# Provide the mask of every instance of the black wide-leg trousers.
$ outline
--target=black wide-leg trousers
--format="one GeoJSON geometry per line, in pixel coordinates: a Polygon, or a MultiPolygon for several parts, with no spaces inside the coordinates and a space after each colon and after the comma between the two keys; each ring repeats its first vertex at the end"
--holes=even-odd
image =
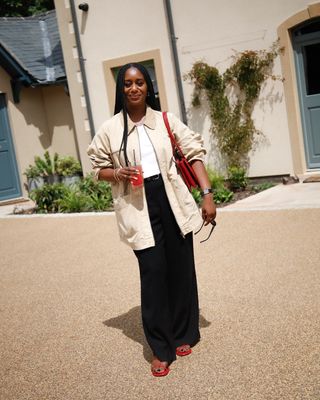
{"type": "Polygon", "coordinates": [[[141,306],[143,326],[146,338],[154,354],[162,361],[166,361],[170,363],[176,359],[175,348],[184,344],[194,345],[200,340],[199,325],[199,308],[196,275],[195,271],[192,233],[187,234],[184,238],[181,234],[170,206],[161,176],[158,180],[145,182],[145,188],[149,214],[156,246],[135,252],[139,263],[141,286],[141,306]]]}

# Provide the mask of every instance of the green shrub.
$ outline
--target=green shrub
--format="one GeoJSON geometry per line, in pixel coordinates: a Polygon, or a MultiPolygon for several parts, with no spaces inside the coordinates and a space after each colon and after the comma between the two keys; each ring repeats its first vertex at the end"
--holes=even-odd
{"type": "Polygon", "coordinates": [[[45,178],[52,175],[68,176],[75,175],[82,175],[82,170],[80,162],[71,156],[67,156],[61,157],[55,152],[52,160],[48,151],[45,151],[43,159],[39,156],[34,156],[34,165],[29,165],[24,174],[29,178],[33,178],[41,176],[45,178]]]}
{"type": "Polygon", "coordinates": [[[37,178],[41,176],[41,172],[39,170],[37,166],[33,165],[29,165],[29,167],[27,167],[24,173],[24,174],[28,179],[32,179],[37,178]]]}
{"type": "Polygon", "coordinates": [[[94,181],[92,174],[87,176],[77,184],[71,187],[66,186],[62,183],[54,184],[46,184],[40,188],[34,190],[30,193],[30,197],[37,203],[37,212],[42,213],[46,213],[63,212],[68,213],[92,211],[104,211],[109,210],[112,206],[112,198],[111,187],[109,183],[102,181],[94,181]]]}
{"type": "Polygon", "coordinates": [[[246,171],[244,168],[240,167],[233,166],[228,168],[228,178],[229,188],[234,191],[243,190],[246,188],[248,183],[246,175],[246,171]]]}
{"type": "Polygon", "coordinates": [[[57,160],[56,169],[57,174],[58,174],[62,176],[81,175],[82,174],[82,170],[80,162],[73,157],[71,156],[64,156],[66,157],[61,157],[57,160]]]}
{"type": "MultiPolygon", "coordinates": [[[[233,197],[233,192],[226,188],[225,183],[224,177],[215,172],[214,170],[207,166],[207,171],[210,184],[213,190],[213,198],[216,204],[225,203],[230,201],[233,197]]],[[[200,205],[202,201],[201,190],[193,188],[191,192],[196,203],[200,205]]]]}
{"type": "Polygon", "coordinates": [[[216,204],[226,203],[232,200],[233,196],[233,192],[229,190],[225,187],[221,187],[219,188],[214,190],[213,197],[216,204]]]}
{"type": "Polygon", "coordinates": [[[54,156],[52,160],[51,157],[48,151],[47,150],[44,154],[44,158],[37,156],[36,155],[34,159],[36,168],[38,169],[42,177],[44,177],[52,175],[56,173],[56,168],[59,157],[57,153],[54,153],[54,156]]]}
{"type": "Polygon", "coordinates": [[[59,212],[68,213],[84,212],[92,210],[92,203],[90,197],[83,193],[79,192],[79,190],[74,189],[70,189],[62,198],[57,201],[58,209],[59,212]]]}
{"type": "Polygon", "coordinates": [[[226,188],[225,184],[225,180],[223,176],[217,173],[213,170],[211,168],[207,168],[207,171],[210,183],[213,190],[213,198],[216,204],[226,203],[230,201],[233,197],[233,192],[226,188]]]}
{"type": "Polygon", "coordinates": [[[112,195],[111,186],[108,182],[104,181],[97,181],[93,179],[93,174],[89,174],[78,184],[81,192],[91,197],[93,203],[98,204],[104,204],[108,203],[108,208],[112,207],[112,195]]]}
{"type": "Polygon", "coordinates": [[[252,186],[252,190],[256,193],[263,191],[275,186],[275,184],[271,182],[266,182],[252,186]]]}
{"type": "Polygon", "coordinates": [[[35,190],[31,191],[30,196],[32,200],[34,200],[37,206],[37,212],[42,213],[53,213],[59,211],[59,202],[62,198],[68,194],[69,190],[67,187],[62,184],[58,183],[59,184],[53,184],[51,185],[47,184],[35,190]]]}
{"type": "Polygon", "coordinates": [[[196,188],[192,188],[192,191],[191,192],[194,199],[197,204],[200,204],[202,200],[201,192],[200,190],[196,188]]]}
{"type": "Polygon", "coordinates": [[[111,189],[111,185],[105,181],[97,181],[93,179],[93,174],[89,174],[82,179],[79,183],[70,190],[69,194],[59,202],[59,210],[62,212],[75,212],[98,211],[103,211],[110,210],[113,202],[111,189]]]}
{"type": "Polygon", "coordinates": [[[224,187],[224,177],[215,172],[214,170],[209,167],[207,167],[208,179],[209,177],[210,184],[213,190],[218,189],[224,187]]]}
{"type": "Polygon", "coordinates": [[[94,194],[89,197],[91,208],[92,210],[97,211],[106,211],[111,209],[112,207],[112,197],[111,197],[108,195],[99,196],[98,194],[94,194]]]}

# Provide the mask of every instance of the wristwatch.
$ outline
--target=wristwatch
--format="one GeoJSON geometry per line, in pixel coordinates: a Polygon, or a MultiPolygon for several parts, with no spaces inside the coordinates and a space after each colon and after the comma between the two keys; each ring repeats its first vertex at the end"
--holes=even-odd
{"type": "Polygon", "coordinates": [[[202,197],[210,193],[214,193],[213,192],[211,188],[204,188],[203,190],[202,188],[201,195],[202,197]]]}

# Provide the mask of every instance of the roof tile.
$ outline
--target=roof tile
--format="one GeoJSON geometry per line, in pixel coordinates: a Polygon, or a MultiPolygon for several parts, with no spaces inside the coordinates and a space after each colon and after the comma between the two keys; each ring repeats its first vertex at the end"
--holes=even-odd
{"type": "Polygon", "coordinates": [[[8,52],[21,66],[28,73],[39,83],[49,83],[66,76],[65,71],[61,43],[57,23],[55,9],[44,14],[24,18],[20,17],[0,18],[0,43],[8,52]],[[52,76],[52,68],[54,68],[54,75],[52,76]]]}

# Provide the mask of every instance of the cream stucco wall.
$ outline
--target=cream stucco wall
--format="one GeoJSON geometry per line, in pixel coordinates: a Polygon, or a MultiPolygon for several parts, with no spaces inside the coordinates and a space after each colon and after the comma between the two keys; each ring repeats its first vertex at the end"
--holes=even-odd
{"type": "Polygon", "coordinates": [[[69,0],[55,0],[55,7],[61,42],[63,53],[65,67],[70,95],[70,99],[75,127],[75,136],[79,154],[79,158],[81,162],[84,173],[91,172],[91,165],[88,158],[86,150],[92,138],[90,130],[90,126],[88,116],[87,107],[85,99],[82,78],[80,71],[79,56],[76,44],[69,0]]]}
{"type": "Polygon", "coordinates": [[[45,113],[47,122],[49,139],[51,148],[60,155],[70,155],[78,159],[78,154],[77,145],[75,137],[75,131],[70,100],[69,96],[65,92],[63,86],[51,86],[42,88],[42,94],[45,113]]]}
{"type": "MultiPolygon", "coordinates": [[[[296,0],[288,1],[269,0],[268,2],[261,0],[252,1],[248,0],[227,0],[215,2],[200,0],[195,8],[193,0],[174,0],[172,4],[175,23],[176,33],[182,72],[188,72],[196,60],[204,60],[208,63],[215,66],[222,72],[230,65],[232,55],[237,51],[267,49],[277,38],[277,28],[283,20],[300,8],[305,6],[307,1],[296,0]]],[[[272,81],[267,83],[254,110],[254,117],[257,128],[261,130],[265,136],[260,142],[251,159],[249,172],[250,176],[272,175],[293,173],[293,166],[285,102],[282,83],[272,81]],[[271,101],[266,99],[270,94],[274,95],[271,101]]],[[[184,86],[187,105],[191,113],[190,102],[193,87],[185,82],[184,86]]],[[[277,76],[282,74],[279,57],[274,64],[274,72],[277,76]]],[[[209,132],[210,120],[206,117],[203,123],[203,132],[209,132]]]]}
{"type": "MultiPolygon", "coordinates": [[[[173,0],[172,4],[177,42],[182,73],[189,71],[194,62],[201,59],[223,71],[231,63],[231,57],[235,51],[267,49],[278,37],[278,27],[287,19],[298,12],[307,8],[311,1],[306,0],[292,0],[288,1],[268,0],[228,0],[212,2],[208,0],[199,0],[196,6],[193,0],[173,0]]],[[[286,174],[295,174],[303,172],[297,169],[294,161],[296,156],[293,150],[294,143],[289,125],[292,115],[287,113],[286,102],[283,83],[270,81],[265,85],[254,111],[254,118],[257,126],[265,135],[259,142],[257,149],[251,156],[249,175],[254,176],[286,174]]],[[[194,118],[196,126],[203,126],[202,132],[209,132],[210,123],[207,117],[201,123],[201,117],[191,109],[190,104],[192,88],[186,81],[184,87],[185,98],[191,114],[195,114],[194,118]]],[[[274,74],[282,75],[281,62],[280,56],[276,61],[274,67],[274,74]]],[[[300,152],[304,152],[304,148],[300,148],[300,152]]]]}
{"type": "Polygon", "coordinates": [[[0,93],[6,94],[7,104],[7,109],[18,169],[20,177],[21,187],[24,196],[28,195],[23,184],[27,181],[23,174],[28,165],[33,163],[34,155],[43,155],[45,150],[49,150],[50,153],[57,152],[62,155],[74,155],[77,159],[77,152],[75,147],[73,122],[69,98],[64,92],[63,87],[27,88],[22,88],[20,96],[20,101],[17,105],[13,101],[9,75],[0,67],[0,93]]]}
{"type": "MultiPolygon", "coordinates": [[[[109,105],[106,81],[103,69],[106,63],[114,59],[159,49],[164,77],[164,85],[169,110],[179,115],[179,104],[169,35],[163,0],[143,0],[115,2],[88,0],[89,12],[84,12],[78,9],[81,0],[75,0],[77,15],[93,113],[96,130],[104,120],[112,115],[112,109],[109,105]]],[[[307,7],[308,0],[268,0],[228,0],[220,1],[200,0],[195,3],[193,0],[172,0],[171,2],[181,71],[182,75],[188,72],[196,60],[204,60],[224,71],[229,64],[235,51],[267,49],[277,38],[277,28],[292,15],[307,7]]],[[[251,158],[249,176],[294,174],[294,167],[283,83],[270,81],[266,84],[262,91],[261,98],[256,105],[254,113],[257,128],[265,134],[251,158]]],[[[188,110],[188,123],[194,129],[203,133],[208,148],[210,148],[210,122],[204,106],[201,110],[195,110],[190,107],[192,88],[188,82],[183,81],[184,96],[188,110]]],[[[72,27],[70,16],[62,9],[68,7],[69,0],[55,2],[61,20],[71,35],[72,27]]],[[[209,162],[218,167],[219,162],[214,148],[210,153],[209,162]]],[[[275,62],[274,71],[275,75],[281,75],[281,65],[279,57],[275,62]]],[[[79,73],[75,67],[67,78],[74,80],[79,73]]]]}
{"type": "MultiPolygon", "coordinates": [[[[159,49],[161,61],[165,82],[164,82],[169,109],[179,115],[179,105],[177,97],[175,79],[165,15],[163,1],[137,0],[138,1],[125,0],[120,2],[112,1],[106,2],[102,1],[88,0],[89,12],[85,13],[77,9],[79,27],[81,34],[81,42],[84,55],[90,96],[93,112],[95,126],[99,127],[105,119],[110,117],[113,113],[113,109],[109,105],[103,67],[103,62],[140,53],[159,49]]],[[[75,1],[77,6],[82,1],[75,1]]]]}

